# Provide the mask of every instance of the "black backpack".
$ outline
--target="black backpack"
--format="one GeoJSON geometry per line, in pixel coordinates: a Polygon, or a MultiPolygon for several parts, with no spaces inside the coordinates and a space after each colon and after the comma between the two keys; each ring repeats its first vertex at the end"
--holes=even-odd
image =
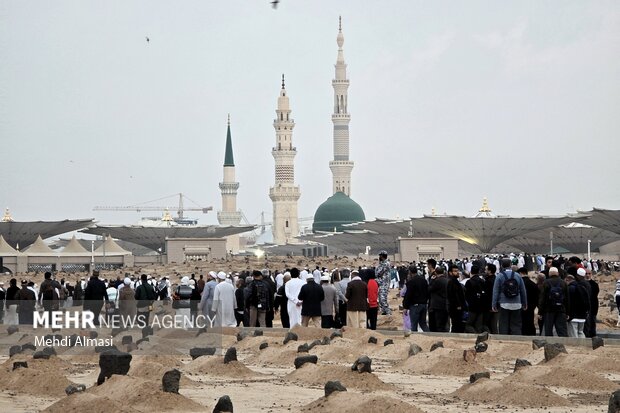
{"type": "Polygon", "coordinates": [[[563,306],[564,302],[564,293],[560,283],[559,282],[549,288],[548,299],[551,309],[559,309],[563,306]]]}
{"type": "Polygon", "coordinates": [[[506,278],[502,285],[502,291],[506,298],[514,298],[520,295],[520,291],[518,282],[514,276],[514,272],[511,272],[510,278],[505,272],[501,272],[506,278]]]}

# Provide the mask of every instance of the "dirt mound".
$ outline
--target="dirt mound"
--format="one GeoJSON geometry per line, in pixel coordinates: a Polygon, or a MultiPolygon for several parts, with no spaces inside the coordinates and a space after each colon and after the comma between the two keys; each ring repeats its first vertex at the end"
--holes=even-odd
{"type": "MultiPolygon", "coordinates": [[[[4,366],[0,372],[0,388],[4,390],[8,390],[40,396],[61,396],[65,394],[64,390],[69,385],[73,383],[64,376],[61,369],[52,365],[57,364],[58,359],[53,357],[48,360],[27,360],[28,364],[28,368],[22,368],[12,371],[12,358],[11,361],[11,369],[4,366]],[[50,366],[45,364],[50,362],[50,366]]],[[[60,362],[65,363],[62,359],[60,362]]]]}
{"type": "Polygon", "coordinates": [[[245,363],[253,365],[268,366],[289,367],[293,366],[294,361],[297,356],[297,346],[303,342],[292,342],[284,346],[277,346],[270,344],[265,350],[254,350],[255,352],[244,360],[245,363]]]}
{"type": "Polygon", "coordinates": [[[564,398],[543,387],[510,382],[502,382],[485,379],[481,379],[472,384],[466,384],[451,394],[460,399],[476,403],[495,404],[514,406],[538,408],[544,408],[562,406],[568,406],[570,403],[564,398]]]}
{"type": "Polygon", "coordinates": [[[476,361],[470,362],[464,361],[462,350],[456,350],[444,348],[440,348],[432,352],[424,353],[420,353],[414,357],[407,358],[401,365],[402,370],[407,373],[422,374],[427,374],[441,376],[460,376],[458,377],[468,376],[474,373],[487,371],[487,369],[476,361]]]}
{"type": "Polygon", "coordinates": [[[107,413],[111,412],[126,413],[135,413],[139,411],[128,406],[122,401],[116,401],[107,397],[103,397],[88,393],[79,393],[61,399],[48,407],[41,412],[48,413],[83,413],[87,405],[89,413],[107,413]]]}
{"type": "Polygon", "coordinates": [[[330,412],[353,413],[368,411],[369,412],[411,413],[424,413],[423,411],[414,406],[407,403],[390,397],[382,396],[374,396],[371,394],[356,394],[354,395],[349,392],[336,392],[327,397],[323,397],[301,408],[301,412],[330,412]]]}
{"type": "Polygon", "coordinates": [[[541,385],[561,387],[572,389],[600,391],[613,391],[618,388],[617,384],[609,380],[587,370],[560,366],[548,367],[550,366],[534,366],[522,369],[507,377],[504,381],[507,382],[532,383],[541,385]]]}
{"type": "Polygon", "coordinates": [[[285,378],[292,381],[302,382],[308,384],[323,387],[327,381],[340,381],[345,387],[359,389],[364,391],[385,390],[390,390],[392,386],[381,381],[377,376],[372,373],[360,373],[353,371],[348,367],[331,365],[318,365],[307,363],[300,368],[286,375],[285,378]]]}
{"type": "Polygon", "coordinates": [[[141,412],[168,411],[206,411],[205,407],[182,395],[178,394],[163,392],[160,387],[154,386],[152,382],[143,379],[127,376],[122,376],[114,375],[101,386],[90,387],[86,392],[104,398],[113,395],[114,399],[122,401],[124,406],[127,406],[141,412]]]}
{"type": "Polygon", "coordinates": [[[188,364],[184,369],[189,374],[201,374],[222,377],[246,378],[260,375],[260,373],[254,371],[245,366],[244,364],[238,361],[233,361],[227,364],[223,362],[224,358],[219,356],[202,356],[188,364]]]}

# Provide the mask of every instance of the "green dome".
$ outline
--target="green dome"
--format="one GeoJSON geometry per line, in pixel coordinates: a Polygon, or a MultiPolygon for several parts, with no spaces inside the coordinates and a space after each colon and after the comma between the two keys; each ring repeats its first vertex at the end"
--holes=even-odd
{"type": "Polygon", "coordinates": [[[317,208],[314,216],[313,231],[316,232],[318,231],[333,232],[335,227],[338,232],[343,229],[342,225],[366,220],[365,215],[360,205],[342,192],[336,192],[317,208]]]}

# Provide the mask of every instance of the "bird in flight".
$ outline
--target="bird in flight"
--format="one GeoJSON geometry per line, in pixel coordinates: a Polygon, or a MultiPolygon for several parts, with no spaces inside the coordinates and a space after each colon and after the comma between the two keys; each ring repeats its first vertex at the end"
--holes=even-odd
{"type": "Polygon", "coordinates": [[[271,0],[272,7],[273,9],[277,9],[278,3],[279,5],[279,0],[273,0],[272,2],[271,0]]]}
{"type": "Polygon", "coordinates": [[[146,40],[148,42],[150,42],[150,39],[147,35],[146,40]]]}

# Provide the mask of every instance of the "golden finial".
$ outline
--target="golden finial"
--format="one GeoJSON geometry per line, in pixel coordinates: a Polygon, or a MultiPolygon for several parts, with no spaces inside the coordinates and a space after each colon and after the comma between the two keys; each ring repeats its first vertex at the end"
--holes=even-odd
{"type": "Polygon", "coordinates": [[[484,197],[482,206],[479,210],[479,212],[484,213],[488,213],[492,212],[488,204],[488,201],[486,197],[484,197]]]}
{"type": "Polygon", "coordinates": [[[5,210],[4,215],[2,219],[2,222],[12,222],[14,221],[11,215],[8,206],[5,210]]]}

